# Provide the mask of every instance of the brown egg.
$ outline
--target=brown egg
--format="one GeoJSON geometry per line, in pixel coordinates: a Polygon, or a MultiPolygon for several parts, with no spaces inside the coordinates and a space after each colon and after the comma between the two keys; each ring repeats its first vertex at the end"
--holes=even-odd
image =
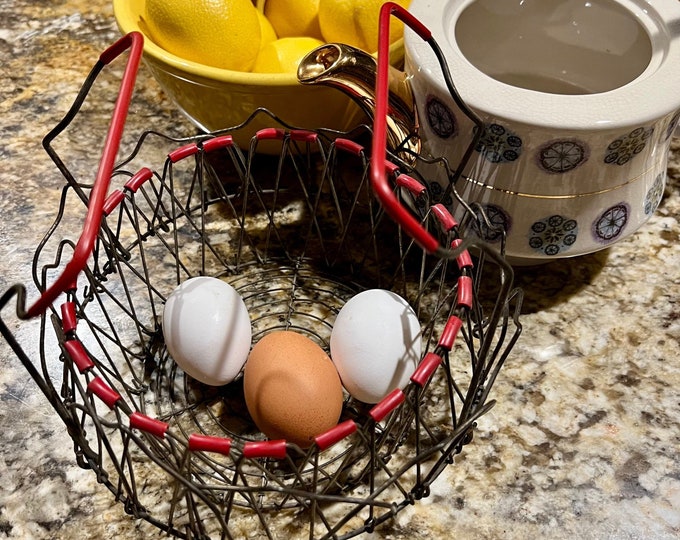
{"type": "Polygon", "coordinates": [[[252,348],[244,369],[244,391],[247,408],[259,429],[270,439],[285,439],[304,448],[311,445],[315,436],[335,426],[342,412],[343,394],[341,381],[333,363],[323,349],[304,335],[291,331],[275,331],[266,335],[252,348]]]}

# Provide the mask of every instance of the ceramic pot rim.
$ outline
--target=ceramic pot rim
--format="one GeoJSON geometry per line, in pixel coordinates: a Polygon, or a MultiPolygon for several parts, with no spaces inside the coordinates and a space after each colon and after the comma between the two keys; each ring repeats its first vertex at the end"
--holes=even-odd
{"type": "MultiPolygon", "coordinates": [[[[498,119],[556,130],[594,131],[615,129],[646,124],[653,122],[680,109],[680,30],[680,3],[676,0],[656,0],[653,6],[648,0],[614,0],[642,24],[649,33],[652,46],[652,57],[647,69],[631,82],[613,90],[593,94],[573,95],[546,93],[514,86],[501,82],[482,72],[470,63],[452,39],[447,38],[448,29],[452,28],[461,12],[476,0],[447,0],[442,7],[441,0],[412,0],[410,11],[428,28],[446,56],[457,89],[463,100],[483,117],[498,119]],[[641,103],[645,106],[634,106],[641,103]]],[[[412,77],[425,77],[431,86],[446,92],[446,88],[438,65],[427,43],[407,28],[405,35],[407,65],[419,67],[412,77]]]]}

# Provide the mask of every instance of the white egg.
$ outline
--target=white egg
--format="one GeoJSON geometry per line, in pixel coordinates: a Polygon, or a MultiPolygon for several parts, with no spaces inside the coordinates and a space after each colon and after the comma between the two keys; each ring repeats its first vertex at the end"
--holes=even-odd
{"type": "Polygon", "coordinates": [[[203,383],[214,386],[224,385],[234,380],[240,372],[248,356],[252,340],[252,332],[249,315],[244,301],[232,286],[217,278],[201,276],[187,279],[175,289],[167,300],[163,311],[162,328],[167,348],[170,355],[186,374],[203,383]]]}
{"type": "Polygon", "coordinates": [[[333,325],[330,342],[330,354],[345,388],[355,399],[367,403],[376,403],[396,388],[404,388],[417,366],[421,356],[421,328],[417,316],[406,300],[393,292],[381,289],[371,289],[355,295],[342,307],[333,325]]]}

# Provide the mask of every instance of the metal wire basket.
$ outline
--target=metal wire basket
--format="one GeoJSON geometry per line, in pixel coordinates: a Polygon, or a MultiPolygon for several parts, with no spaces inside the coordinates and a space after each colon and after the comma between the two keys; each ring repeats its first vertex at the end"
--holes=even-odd
{"type": "Polygon", "coordinates": [[[0,309],[15,298],[19,318],[40,317],[40,361],[28,357],[3,320],[0,326],[4,336],[63,421],[73,441],[78,464],[91,470],[128,512],[180,538],[268,537],[349,538],[370,531],[429,493],[429,487],[471,440],[476,420],[493,406],[489,391],[520,332],[521,292],[512,287],[512,271],[497,248],[482,240],[491,225],[480,210],[457,198],[468,217],[458,225],[444,206],[433,201],[416,169],[391,154],[370,153],[361,141],[371,141],[372,131],[364,125],[347,134],[289,128],[271,114],[272,128],[256,133],[248,148],[240,148],[232,136],[249,125],[178,140],[149,130],[126,157],[114,165],[141,51],[141,36],[129,34],[102,54],[64,120],[45,138],[45,147],[66,178],[55,223],[36,250],[33,277],[41,297],[27,308],[25,287],[19,284],[3,294],[0,309]],[[374,406],[346,397],[339,425],[315,437],[313,446],[303,449],[285,440],[267,440],[255,427],[244,406],[241,379],[221,388],[205,386],[185,375],[167,353],[159,322],[165,301],[179,282],[196,275],[218,276],[238,290],[249,309],[255,342],[273,329],[297,329],[328,350],[333,319],[345,302],[361,290],[378,287],[393,290],[408,300],[422,322],[424,355],[406,387],[394,391],[374,406]],[[128,61],[96,181],[92,185],[74,178],[52,148],[52,141],[68,128],[102,68],[129,49],[128,61]],[[83,232],[76,238],[62,236],[64,214],[86,208],[83,232]],[[400,208],[390,212],[376,195],[376,180],[400,208]],[[412,239],[414,223],[437,247],[412,239]],[[49,373],[54,358],[63,366],[60,374],[49,373]],[[406,213],[411,221],[405,233],[402,217],[406,213]]]}

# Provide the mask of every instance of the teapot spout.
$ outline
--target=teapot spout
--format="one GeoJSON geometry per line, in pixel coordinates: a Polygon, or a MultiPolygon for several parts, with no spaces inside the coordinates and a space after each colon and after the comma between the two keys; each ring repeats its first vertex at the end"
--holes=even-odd
{"type": "MultiPolygon", "coordinates": [[[[377,62],[374,57],[359,49],[345,44],[331,43],[316,48],[303,58],[299,65],[297,74],[299,82],[309,85],[318,84],[333,87],[342,91],[352,99],[370,119],[374,119],[376,101],[375,90],[377,75],[377,62]]],[[[412,163],[421,150],[418,121],[413,95],[406,74],[390,66],[389,95],[387,125],[387,140],[388,150],[398,155],[407,162],[412,163]]]]}

